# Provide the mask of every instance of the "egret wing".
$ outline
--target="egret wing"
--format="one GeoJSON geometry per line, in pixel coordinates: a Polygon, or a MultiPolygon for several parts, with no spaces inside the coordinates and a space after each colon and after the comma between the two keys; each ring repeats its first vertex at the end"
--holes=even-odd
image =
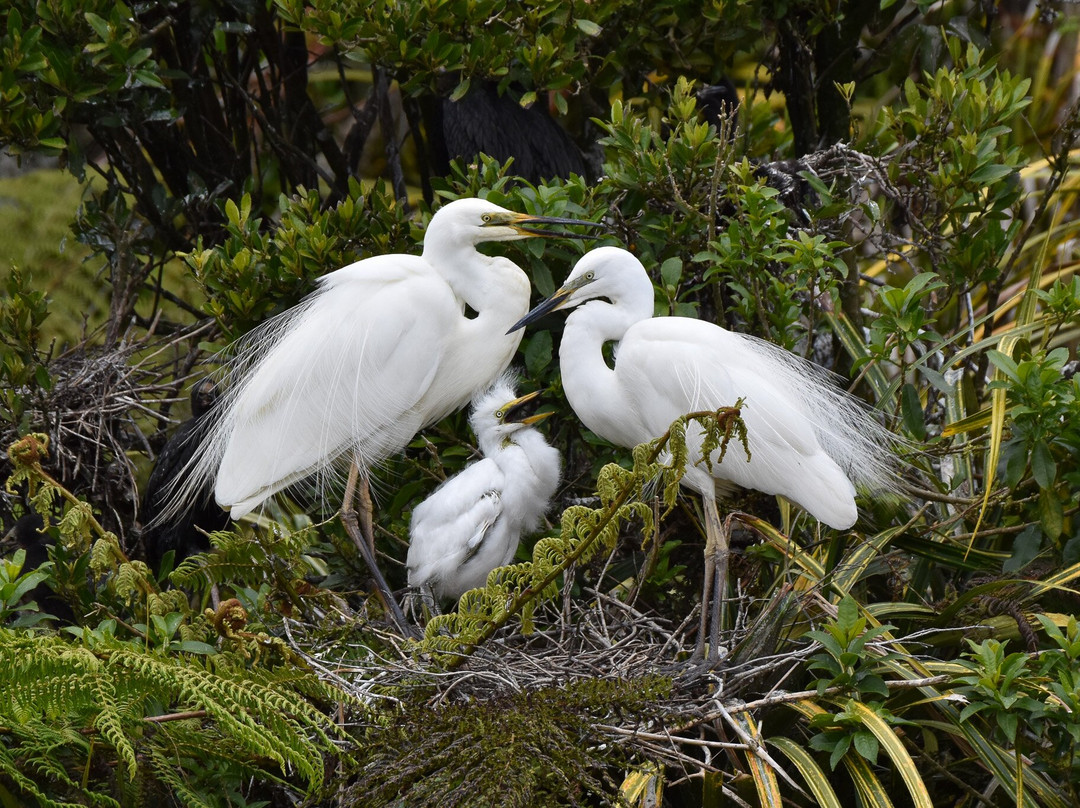
{"type": "Polygon", "coordinates": [[[818,447],[799,398],[784,389],[789,376],[784,368],[771,366],[771,357],[759,351],[755,343],[707,322],[686,318],[670,317],[647,320],[635,325],[620,344],[616,363],[617,375],[628,399],[636,400],[638,417],[653,437],[663,433],[675,418],[688,412],[733,406],[740,397],[745,399],[744,418],[758,426],[763,440],[781,443],[801,453],[813,453],[818,447]]]}
{"type": "Polygon", "coordinates": [[[329,275],[320,290],[269,329],[270,347],[256,351],[230,399],[217,434],[222,445],[215,495],[220,503],[242,514],[274,492],[302,478],[332,458],[354,451],[366,466],[402,448],[422,425],[413,407],[429,387],[440,362],[443,338],[459,314],[458,304],[449,286],[420,260],[400,255],[366,260],[329,275]]]}
{"type": "Polygon", "coordinates": [[[485,459],[471,465],[444,483],[413,511],[410,526],[410,544],[407,563],[411,585],[419,585],[431,579],[446,577],[477,553],[492,527],[503,513],[501,493],[504,483],[503,473],[493,461],[485,459]]]}
{"type": "MultiPolygon", "coordinates": [[[[743,399],[742,417],[747,429],[749,457],[741,445],[732,444],[719,467],[712,470],[713,479],[788,497],[833,526],[847,526],[855,520],[854,487],[836,462],[826,453],[819,442],[813,413],[808,409],[806,386],[823,384],[819,377],[800,375],[801,363],[781,361],[768,344],[730,332],[706,322],[685,318],[655,318],[633,326],[620,345],[615,370],[627,398],[635,400],[637,419],[651,438],[663,434],[674,419],[687,412],[719,409],[743,399]]],[[[687,438],[692,450],[701,448],[701,430],[689,429],[687,438]]],[[[706,466],[697,466],[688,480],[702,487],[706,466]]],[[[828,406],[827,395],[819,404],[828,406]]]]}

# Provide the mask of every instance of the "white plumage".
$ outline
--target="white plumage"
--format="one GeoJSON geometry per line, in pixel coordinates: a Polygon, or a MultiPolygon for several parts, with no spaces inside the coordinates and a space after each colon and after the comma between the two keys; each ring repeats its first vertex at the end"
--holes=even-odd
{"type": "Polygon", "coordinates": [[[409,585],[418,588],[429,586],[437,598],[457,598],[467,590],[484,585],[491,570],[511,563],[522,534],[536,530],[558,485],[560,474],[560,455],[532,425],[547,415],[527,415],[536,393],[516,399],[511,378],[505,375],[475,400],[470,420],[483,458],[440,485],[431,496],[414,509],[410,526],[410,544],[407,561],[409,585]]]}
{"type": "MultiPolygon", "coordinates": [[[[561,376],[568,401],[585,426],[615,444],[630,447],[661,436],[675,419],[688,412],[719,409],[744,398],[742,414],[748,432],[749,460],[740,444],[732,443],[723,461],[714,463],[712,474],[693,452],[684,483],[710,499],[731,484],[785,496],[828,525],[840,529],[851,527],[857,519],[854,481],[872,489],[890,488],[894,470],[889,451],[891,437],[854,399],[831,384],[825,371],[781,348],[754,337],[731,332],[712,323],[685,317],[654,317],[654,289],[643,266],[631,253],[615,247],[600,247],[581,258],[561,289],[523,318],[522,325],[552,310],[586,304],[568,317],[559,352],[561,376]],[[611,340],[617,343],[614,368],[607,367],[601,347],[611,340]]],[[[688,444],[700,446],[701,430],[693,426],[687,432],[688,444]]]]}
{"type": "MultiPolygon", "coordinates": [[[[243,340],[229,372],[229,385],[217,419],[189,478],[189,487],[214,477],[216,501],[238,519],[281,489],[312,475],[324,475],[339,461],[354,461],[361,471],[403,448],[419,430],[460,408],[508,367],[521,335],[507,335],[507,328],[528,309],[529,283],[526,274],[508,258],[486,256],[475,249],[480,242],[514,240],[536,235],[572,235],[531,230],[528,225],[542,223],[587,224],[591,223],[514,213],[480,199],[463,199],[442,206],[427,227],[422,256],[390,255],[368,258],[323,276],[316,291],[300,304],[265,324],[243,340]]],[[[182,502],[187,491],[178,491],[177,500],[182,502]]]]}
{"type": "Polygon", "coordinates": [[[585,426],[615,444],[630,447],[660,437],[675,419],[690,412],[716,410],[744,399],[741,415],[748,431],[749,458],[738,441],[732,441],[722,462],[714,455],[711,473],[700,457],[702,430],[694,423],[686,429],[690,457],[683,483],[702,496],[707,517],[706,586],[710,584],[711,566],[719,555],[725,564],[727,543],[715,506],[716,495],[732,484],[784,496],[833,528],[847,529],[857,521],[856,483],[872,490],[887,490],[896,486],[891,435],[871,419],[862,405],[832,384],[826,372],[785,350],[757,338],[731,332],[712,323],[684,317],[654,317],[654,288],[643,266],[632,254],[617,247],[600,247],[582,256],[562,287],[519,322],[515,329],[555,309],[582,306],[568,316],[559,352],[563,386],[570,405],[585,426]],[[613,369],[604,362],[604,343],[617,342],[613,369]]]}

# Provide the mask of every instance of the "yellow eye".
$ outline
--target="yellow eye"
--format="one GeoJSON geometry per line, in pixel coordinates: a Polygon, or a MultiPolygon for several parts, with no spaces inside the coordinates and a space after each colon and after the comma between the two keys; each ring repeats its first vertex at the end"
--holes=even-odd
{"type": "Polygon", "coordinates": [[[486,223],[491,221],[491,214],[486,213],[481,216],[482,221],[486,223]]]}
{"type": "Polygon", "coordinates": [[[503,410],[500,410],[496,411],[495,416],[498,420],[504,417],[505,413],[503,410]]]}

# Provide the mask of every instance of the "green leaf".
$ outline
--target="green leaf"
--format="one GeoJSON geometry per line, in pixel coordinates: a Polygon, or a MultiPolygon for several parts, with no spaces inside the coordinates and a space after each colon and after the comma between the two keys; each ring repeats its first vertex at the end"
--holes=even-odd
{"type": "Polygon", "coordinates": [[[1043,532],[1038,525],[1028,525],[1022,532],[1017,535],[1013,542],[1012,555],[1002,565],[1002,572],[1015,572],[1021,569],[1037,557],[1042,547],[1043,532]]]}
{"type": "Polygon", "coordinates": [[[1053,489],[1044,489],[1040,492],[1039,501],[1039,518],[1042,529],[1049,540],[1056,542],[1062,533],[1064,525],[1064,515],[1061,501],[1053,489]]]}
{"type": "Polygon", "coordinates": [[[674,288],[678,286],[682,275],[682,263],[681,259],[677,257],[667,259],[663,262],[660,268],[661,277],[665,286],[674,288]]]}
{"type": "Polygon", "coordinates": [[[1016,739],[1019,722],[1019,718],[1015,713],[1002,711],[996,714],[997,724],[1007,739],[1012,743],[1016,739]]]}
{"type": "Polygon", "coordinates": [[[851,735],[843,737],[834,747],[830,755],[830,768],[835,771],[837,766],[846,754],[851,744],[851,735]]]}
{"type": "Polygon", "coordinates": [[[918,390],[910,383],[905,383],[901,389],[901,409],[904,426],[914,438],[921,441],[926,439],[927,434],[923,409],[918,390]]]}
{"type": "Polygon", "coordinates": [[[11,596],[5,599],[10,603],[13,604],[21,598],[26,593],[37,586],[43,580],[49,576],[44,572],[35,572],[28,573],[20,579],[11,596]]]}
{"type": "Polygon", "coordinates": [[[1018,367],[1016,362],[1011,356],[996,349],[988,349],[987,356],[990,362],[1007,377],[1014,382],[1019,383],[1018,367]]]}
{"type": "Polygon", "coordinates": [[[594,37],[599,35],[602,31],[602,27],[593,21],[582,19],[577,19],[575,22],[576,28],[587,36],[594,37]]]}
{"type": "Polygon", "coordinates": [[[1011,167],[1006,165],[993,164],[981,167],[972,173],[970,177],[971,181],[988,185],[1012,174],[1015,170],[1011,167]]]}
{"type": "Polygon", "coordinates": [[[1057,473],[1057,467],[1047,442],[1039,440],[1033,447],[1031,453],[1031,463],[1033,476],[1041,489],[1050,489],[1056,481],[1057,473]]]}
{"type": "Polygon", "coordinates": [[[524,351],[526,369],[529,375],[535,378],[540,376],[550,365],[553,354],[553,341],[549,331],[539,331],[532,335],[528,341],[524,351]]]}
{"type": "Polygon", "coordinates": [[[454,89],[450,96],[450,101],[460,101],[468,92],[471,85],[469,77],[465,77],[454,89]]]}
{"type": "Polygon", "coordinates": [[[84,17],[101,39],[107,41],[110,37],[110,28],[108,22],[103,18],[98,15],[91,12],[85,12],[84,17]]]}
{"type": "Polygon", "coordinates": [[[854,746],[857,752],[865,759],[872,764],[876,763],[879,749],[879,743],[873,733],[868,731],[860,731],[853,734],[853,740],[854,746]]]}

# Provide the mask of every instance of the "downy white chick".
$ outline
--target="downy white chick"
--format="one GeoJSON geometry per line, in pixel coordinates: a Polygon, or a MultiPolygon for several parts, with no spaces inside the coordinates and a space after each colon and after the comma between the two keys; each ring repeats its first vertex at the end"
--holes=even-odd
{"type": "Polygon", "coordinates": [[[440,485],[426,500],[414,509],[410,526],[410,545],[407,560],[409,586],[429,590],[438,598],[458,598],[467,590],[483,586],[491,569],[511,563],[522,534],[537,529],[559,483],[561,461],[559,451],[549,445],[534,425],[551,413],[533,414],[539,392],[515,398],[512,374],[505,374],[475,399],[470,421],[483,457],[440,485]]]}

